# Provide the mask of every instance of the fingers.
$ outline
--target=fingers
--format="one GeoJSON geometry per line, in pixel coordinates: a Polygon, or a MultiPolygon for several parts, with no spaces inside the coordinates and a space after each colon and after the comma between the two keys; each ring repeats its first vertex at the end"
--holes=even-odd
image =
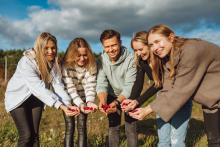
{"type": "Polygon", "coordinates": [[[99,106],[99,111],[103,112],[106,116],[107,115],[106,110],[108,106],[106,105],[108,104],[104,104],[100,103],[99,106]]]}
{"type": "Polygon", "coordinates": [[[83,108],[91,111],[89,112],[95,112],[98,108],[99,107],[95,104],[91,102],[89,102],[88,104],[87,102],[87,107],[85,107],[83,108]]]}
{"type": "Polygon", "coordinates": [[[113,113],[117,111],[117,107],[115,106],[113,107],[111,107],[106,110],[107,115],[108,114],[113,113]]]}
{"type": "Polygon", "coordinates": [[[143,108],[138,108],[136,109],[132,110],[134,111],[129,112],[129,115],[134,118],[139,120],[143,120],[148,114],[146,114],[143,108]]]}
{"type": "Polygon", "coordinates": [[[79,115],[80,111],[79,111],[78,107],[71,106],[73,107],[69,107],[66,109],[64,111],[67,116],[75,116],[79,115]]]}
{"type": "Polygon", "coordinates": [[[122,111],[127,112],[132,111],[136,106],[136,104],[134,100],[129,100],[129,103],[124,104],[123,102],[121,106],[122,110],[122,111]]]}

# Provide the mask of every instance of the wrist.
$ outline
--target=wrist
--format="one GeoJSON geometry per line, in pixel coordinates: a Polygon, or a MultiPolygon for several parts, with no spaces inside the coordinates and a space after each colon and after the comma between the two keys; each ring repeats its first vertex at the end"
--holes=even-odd
{"type": "Polygon", "coordinates": [[[134,101],[137,107],[139,104],[140,103],[136,100],[134,100],[134,101]]]}
{"type": "Polygon", "coordinates": [[[127,98],[122,95],[119,95],[117,99],[119,102],[120,103],[127,98]]]}
{"type": "Polygon", "coordinates": [[[116,105],[120,105],[120,101],[117,99],[114,100],[114,101],[116,105]]]}
{"type": "Polygon", "coordinates": [[[86,105],[90,104],[94,104],[93,103],[92,101],[88,101],[87,100],[86,105]]]}
{"type": "Polygon", "coordinates": [[[85,103],[81,103],[79,106],[79,108],[86,106],[85,105],[85,103]]]}
{"type": "Polygon", "coordinates": [[[150,105],[149,104],[146,108],[145,106],[145,112],[147,115],[153,112],[153,111],[150,105]]]}
{"type": "Polygon", "coordinates": [[[59,107],[59,109],[64,110],[66,106],[65,107],[62,103],[59,107]]]}

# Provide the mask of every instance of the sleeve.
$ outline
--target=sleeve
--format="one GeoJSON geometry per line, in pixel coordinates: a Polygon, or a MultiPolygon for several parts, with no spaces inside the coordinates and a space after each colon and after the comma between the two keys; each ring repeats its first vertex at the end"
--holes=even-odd
{"type": "MultiPolygon", "coordinates": [[[[145,90],[145,91],[141,96],[137,97],[136,101],[137,100],[139,104],[140,105],[141,105],[151,97],[155,94],[158,93],[156,92],[162,88],[156,88],[154,84],[152,84],[149,88],[145,90]]],[[[143,70],[145,70],[142,72],[146,73],[149,79],[150,80],[154,79],[152,77],[152,71],[150,67],[147,63],[142,63],[141,65],[143,70]]],[[[142,80],[143,82],[144,80],[144,76],[142,80]]]]}
{"type": "Polygon", "coordinates": [[[126,97],[127,98],[129,98],[131,94],[132,88],[136,79],[136,74],[137,70],[134,62],[134,58],[130,58],[130,59],[126,73],[125,78],[124,86],[120,95],[122,95],[126,97]]]}
{"type": "MultiPolygon", "coordinates": [[[[173,82],[172,88],[168,89],[164,89],[165,87],[164,85],[163,89],[159,92],[158,93],[157,98],[150,104],[151,108],[165,121],[169,121],[176,112],[194,95],[202,80],[210,63],[208,59],[204,59],[202,55],[197,55],[200,54],[204,54],[201,52],[195,51],[189,53],[189,52],[184,55],[183,56],[177,68],[178,69],[176,74],[174,84],[173,82]]],[[[190,50],[191,48],[187,49],[190,50]]],[[[168,83],[163,83],[166,84],[168,83]]]]}
{"type": "Polygon", "coordinates": [[[108,93],[108,87],[109,83],[107,79],[107,77],[104,71],[103,66],[103,62],[101,59],[98,63],[98,70],[97,79],[97,83],[96,90],[97,94],[103,92],[108,93]]]}
{"type": "Polygon", "coordinates": [[[141,105],[150,98],[158,92],[160,88],[156,88],[153,83],[143,94],[136,99],[138,101],[139,105],[141,105]]]}
{"type": "Polygon", "coordinates": [[[138,101],[139,105],[141,105],[156,93],[159,89],[154,86],[154,84],[153,84],[147,89],[146,89],[144,93],[140,96],[141,92],[143,89],[144,80],[145,76],[145,71],[146,73],[147,74],[149,79],[152,80],[151,70],[147,70],[150,68],[145,67],[144,64],[139,64],[141,65],[137,67],[137,73],[136,80],[132,89],[131,95],[131,99],[136,99],[138,101]],[[143,69],[144,68],[146,69],[143,69]]]}
{"type": "Polygon", "coordinates": [[[85,89],[86,102],[90,101],[93,102],[94,102],[96,94],[96,85],[97,81],[96,80],[97,74],[97,70],[94,70],[96,71],[90,74],[90,72],[87,72],[86,81],[84,89],[85,89]]]}
{"type": "Polygon", "coordinates": [[[84,103],[82,99],[80,97],[77,92],[76,85],[74,83],[73,78],[74,80],[74,75],[70,75],[68,70],[67,69],[63,67],[62,72],[63,80],[65,87],[67,91],[74,103],[75,104],[78,106],[79,106],[84,103]]]}
{"type": "Polygon", "coordinates": [[[45,88],[45,84],[43,80],[40,79],[40,76],[37,70],[37,68],[35,64],[29,59],[26,56],[23,61],[19,64],[21,70],[20,70],[22,77],[24,80],[27,86],[33,95],[35,96],[47,105],[51,107],[52,106],[53,106],[58,109],[62,103],[62,102],[59,101],[59,97],[51,91],[45,88]]]}
{"type": "Polygon", "coordinates": [[[54,78],[53,83],[52,83],[55,94],[60,98],[60,102],[61,101],[66,105],[71,105],[71,99],[66,90],[65,89],[64,85],[61,78],[62,76],[59,74],[54,74],[54,78]]]}
{"type": "Polygon", "coordinates": [[[143,88],[144,80],[144,76],[145,74],[143,70],[138,66],[137,67],[137,72],[136,79],[132,88],[131,95],[130,94],[130,99],[135,99],[140,96],[141,92],[143,88]]]}

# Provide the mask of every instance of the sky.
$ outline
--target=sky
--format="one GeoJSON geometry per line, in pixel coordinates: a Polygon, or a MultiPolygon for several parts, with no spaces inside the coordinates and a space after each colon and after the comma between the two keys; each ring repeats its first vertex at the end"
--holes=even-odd
{"type": "Polygon", "coordinates": [[[98,53],[102,51],[102,47],[99,40],[100,34],[106,29],[114,29],[120,32],[122,37],[122,42],[126,47],[130,48],[130,41],[133,34],[138,31],[147,30],[151,27],[158,24],[166,24],[179,36],[194,38],[199,38],[210,41],[216,44],[220,45],[220,0],[123,0],[44,0],[0,0],[0,49],[26,49],[32,47],[36,38],[41,32],[46,31],[56,36],[58,40],[58,46],[60,51],[65,51],[70,41],[77,37],[84,37],[90,44],[94,52],[98,53]]]}

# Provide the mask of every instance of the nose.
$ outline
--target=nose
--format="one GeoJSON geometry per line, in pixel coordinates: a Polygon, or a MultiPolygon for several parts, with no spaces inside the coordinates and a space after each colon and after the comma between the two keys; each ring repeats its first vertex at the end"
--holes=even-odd
{"type": "Polygon", "coordinates": [[[141,55],[141,51],[137,51],[137,55],[140,56],[141,55]]]}
{"type": "Polygon", "coordinates": [[[84,61],[84,57],[82,56],[80,56],[80,60],[83,61],[84,61]]]}
{"type": "Polygon", "coordinates": [[[111,52],[115,49],[111,46],[110,48],[109,48],[110,53],[111,52]]]}
{"type": "Polygon", "coordinates": [[[47,51],[48,54],[51,54],[52,53],[52,49],[50,48],[48,48],[47,51]]]}

